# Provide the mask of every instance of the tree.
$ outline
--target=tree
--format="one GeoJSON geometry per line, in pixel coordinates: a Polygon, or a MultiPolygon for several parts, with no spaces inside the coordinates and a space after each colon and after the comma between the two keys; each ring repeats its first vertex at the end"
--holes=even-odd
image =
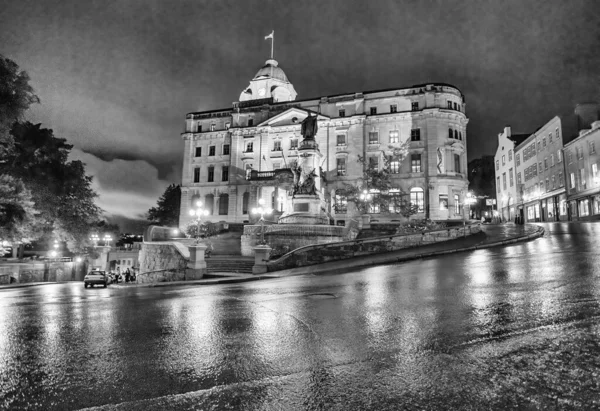
{"type": "Polygon", "coordinates": [[[0,174],[8,175],[21,180],[30,191],[35,207],[39,212],[37,225],[38,235],[53,232],[58,239],[66,241],[69,249],[75,251],[89,243],[89,233],[90,225],[98,221],[102,210],[93,203],[97,195],[91,187],[92,177],[85,174],[84,164],[80,161],[68,161],[68,155],[72,147],[64,138],[54,137],[52,130],[43,128],[39,124],[25,123],[14,123],[11,133],[14,139],[14,148],[0,168],[0,174]]]}
{"type": "Polygon", "coordinates": [[[171,184],[166,189],[157,202],[157,207],[152,207],[148,212],[147,220],[154,224],[164,226],[178,226],[179,222],[181,193],[181,188],[179,185],[171,184]]]}
{"type": "MultiPolygon", "coordinates": [[[[384,164],[382,168],[378,168],[378,164],[367,160],[359,155],[358,160],[363,166],[364,171],[362,180],[360,180],[355,184],[344,184],[343,188],[336,190],[336,194],[346,199],[346,201],[354,204],[358,211],[362,214],[368,213],[375,208],[386,212],[400,214],[405,217],[409,217],[417,212],[417,207],[410,204],[408,194],[399,187],[395,186],[392,179],[392,166],[399,167],[408,155],[409,151],[409,141],[407,140],[400,147],[389,146],[389,152],[381,151],[384,164]],[[365,194],[370,196],[370,200],[360,199],[365,194]]],[[[333,208],[337,210],[341,205],[336,203],[333,208]]]]}
{"type": "Polygon", "coordinates": [[[21,71],[16,63],[0,54],[0,163],[12,149],[14,143],[9,131],[14,123],[23,119],[24,112],[28,109],[31,104],[39,103],[39,98],[34,94],[34,90],[29,83],[30,78],[25,71],[21,71]]]}
{"type": "Polygon", "coordinates": [[[13,244],[24,241],[30,238],[35,230],[35,212],[31,194],[20,180],[8,175],[0,175],[0,240],[9,242],[13,244]]]}

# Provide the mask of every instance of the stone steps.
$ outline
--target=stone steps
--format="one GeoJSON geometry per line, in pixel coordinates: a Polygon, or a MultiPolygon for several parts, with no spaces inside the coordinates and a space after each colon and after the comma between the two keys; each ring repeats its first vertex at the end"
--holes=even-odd
{"type": "Polygon", "coordinates": [[[222,272],[241,273],[252,273],[252,268],[254,265],[254,258],[250,257],[232,256],[214,255],[205,260],[207,265],[207,272],[210,273],[222,272]]]}

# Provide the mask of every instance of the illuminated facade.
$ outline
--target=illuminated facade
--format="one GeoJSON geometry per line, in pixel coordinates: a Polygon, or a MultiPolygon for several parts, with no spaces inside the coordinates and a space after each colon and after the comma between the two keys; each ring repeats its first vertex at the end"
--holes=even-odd
{"type": "MultiPolygon", "coordinates": [[[[277,62],[271,59],[267,61],[241,93],[239,100],[229,108],[187,114],[183,139],[185,143],[183,169],[180,225],[184,225],[191,218],[187,212],[198,198],[209,212],[208,220],[236,223],[251,222],[250,212],[260,197],[277,212],[273,218],[291,208],[291,194],[285,181],[281,181],[279,170],[287,169],[298,157],[298,146],[301,140],[300,124],[307,115],[319,116],[316,139],[322,159],[323,191],[327,208],[326,213],[333,223],[342,225],[353,216],[351,207],[345,208],[344,199],[335,194],[345,183],[354,183],[363,177],[363,165],[358,162],[359,155],[378,167],[383,167],[383,157],[408,139],[410,152],[404,162],[391,165],[394,185],[408,196],[420,211],[414,218],[430,218],[434,220],[462,220],[467,213],[463,204],[467,189],[467,122],[464,96],[456,87],[441,83],[429,83],[410,87],[342,94],[296,101],[296,91],[277,62]]],[[[400,221],[401,217],[392,210],[372,210],[371,222],[387,222],[400,221]]]]}

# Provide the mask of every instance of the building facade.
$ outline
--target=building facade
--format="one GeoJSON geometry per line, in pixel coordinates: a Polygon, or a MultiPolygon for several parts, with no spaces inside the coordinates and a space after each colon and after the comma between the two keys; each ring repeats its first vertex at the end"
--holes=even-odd
{"type": "MultiPolygon", "coordinates": [[[[354,216],[352,209],[337,192],[346,184],[354,184],[364,176],[364,169],[359,157],[378,167],[384,167],[384,157],[408,141],[409,153],[404,162],[391,162],[392,179],[397,192],[404,192],[419,211],[413,218],[430,218],[434,220],[462,220],[466,215],[464,201],[467,191],[467,122],[464,97],[457,87],[441,83],[432,83],[402,88],[342,94],[296,101],[296,91],[277,62],[271,59],[267,61],[241,93],[239,100],[229,108],[187,114],[185,132],[181,134],[185,144],[183,166],[180,227],[191,220],[188,211],[200,199],[209,213],[207,220],[244,224],[255,220],[249,213],[261,198],[275,210],[275,217],[291,209],[291,193],[282,176],[298,158],[298,147],[301,140],[301,123],[308,115],[317,116],[318,128],[316,139],[321,157],[322,189],[331,223],[342,225],[354,216]]],[[[400,221],[396,210],[381,210],[371,208],[372,221],[389,222],[400,221]]]]}
{"type": "Polygon", "coordinates": [[[578,137],[565,145],[564,154],[570,217],[574,220],[600,219],[600,174],[597,170],[600,166],[600,160],[598,153],[600,146],[600,121],[591,122],[591,129],[581,130],[578,137]]]}
{"type": "Polygon", "coordinates": [[[515,159],[517,187],[517,213],[525,222],[558,221],[568,219],[563,160],[562,152],[563,146],[562,124],[560,117],[554,117],[535,132],[518,144],[515,150],[515,159]]]}
{"type": "Polygon", "coordinates": [[[494,163],[496,187],[496,202],[498,211],[503,221],[513,221],[516,215],[517,187],[516,176],[515,147],[527,137],[527,134],[513,134],[510,125],[504,128],[503,132],[498,134],[498,147],[494,159],[494,163]]]}

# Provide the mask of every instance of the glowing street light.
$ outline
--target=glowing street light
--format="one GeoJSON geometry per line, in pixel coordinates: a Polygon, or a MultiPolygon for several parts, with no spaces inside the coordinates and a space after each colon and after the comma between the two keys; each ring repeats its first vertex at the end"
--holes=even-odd
{"type": "Polygon", "coordinates": [[[361,201],[370,201],[372,198],[372,194],[367,191],[368,190],[363,190],[359,197],[361,201]]]}
{"type": "MultiPolygon", "coordinates": [[[[477,199],[473,194],[474,193],[468,192],[464,201],[468,208],[468,218],[471,218],[470,211],[470,205],[476,203],[477,199]]],[[[504,196],[503,199],[504,201],[504,196]]]]}
{"type": "Polygon", "coordinates": [[[261,245],[265,245],[266,243],[264,237],[264,215],[268,215],[272,213],[274,211],[270,208],[268,208],[264,207],[265,202],[263,198],[259,199],[259,207],[255,208],[252,209],[252,213],[255,214],[260,214],[260,218],[259,222],[261,223],[261,239],[260,243],[261,245]]]}
{"type": "Polygon", "coordinates": [[[197,200],[196,204],[196,208],[194,209],[190,209],[189,211],[189,215],[197,217],[196,223],[197,223],[196,239],[195,242],[197,245],[200,241],[200,235],[201,217],[203,216],[207,216],[209,215],[209,211],[202,208],[202,202],[197,200]]]}
{"type": "Polygon", "coordinates": [[[110,246],[110,242],[112,241],[112,236],[108,234],[106,234],[105,236],[104,234],[103,240],[105,244],[105,246],[110,246]]]}
{"type": "Polygon", "coordinates": [[[93,243],[96,247],[100,239],[98,235],[94,233],[90,235],[90,239],[93,243]]]}

